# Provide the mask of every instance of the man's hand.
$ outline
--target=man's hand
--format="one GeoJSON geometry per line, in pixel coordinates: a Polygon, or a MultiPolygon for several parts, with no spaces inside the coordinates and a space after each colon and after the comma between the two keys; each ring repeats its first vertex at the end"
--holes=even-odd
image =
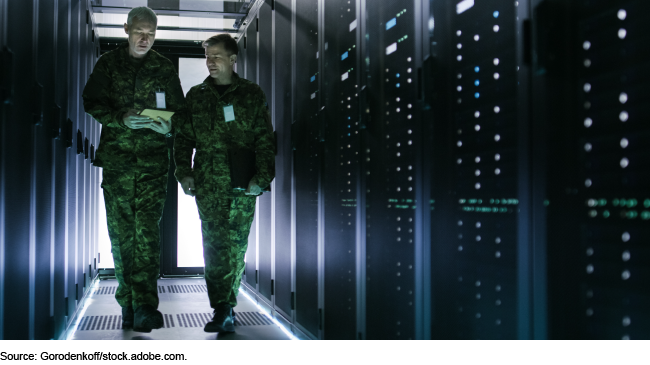
{"type": "Polygon", "coordinates": [[[123,122],[128,128],[135,129],[149,128],[149,126],[153,121],[151,118],[138,115],[139,111],[134,109],[131,109],[123,115],[123,122]]]}
{"type": "Polygon", "coordinates": [[[261,194],[262,193],[262,189],[261,188],[257,183],[257,182],[253,177],[249,183],[248,188],[245,192],[246,195],[252,195],[256,196],[261,194]]]}
{"type": "Polygon", "coordinates": [[[196,196],[196,189],[194,185],[194,179],[191,177],[184,177],[180,182],[181,186],[183,190],[186,195],[195,196],[196,196]]]}
{"type": "Polygon", "coordinates": [[[172,125],[171,118],[167,121],[166,121],[160,117],[159,116],[157,121],[152,121],[149,127],[151,129],[157,132],[162,134],[166,134],[170,132],[172,128],[172,125]]]}

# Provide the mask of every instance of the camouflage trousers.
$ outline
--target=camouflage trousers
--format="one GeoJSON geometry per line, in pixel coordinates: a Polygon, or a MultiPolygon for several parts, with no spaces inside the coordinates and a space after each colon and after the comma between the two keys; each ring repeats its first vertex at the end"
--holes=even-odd
{"type": "Polygon", "coordinates": [[[142,305],[147,304],[158,307],[157,279],[159,275],[160,259],[160,236],[159,227],[166,196],[167,174],[162,175],[135,171],[117,171],[104,169],[102,186],[104,195],[109,235],[118,286],[115,297],[121,307],[133,306],[134,310],[142,305]]]}
{"type": "Polygon", "coordinates": [[[237,297],[241,280],[245,267],[244,259],[247,249],[249,232],[254,217],[256,200],[254,196],[222,198],[197,196],[196,201],[201,216],[205,270],[205,276],[210,304],[213,309],[220,303],[228,303],[234,308],[237,304],[237,297]]]}

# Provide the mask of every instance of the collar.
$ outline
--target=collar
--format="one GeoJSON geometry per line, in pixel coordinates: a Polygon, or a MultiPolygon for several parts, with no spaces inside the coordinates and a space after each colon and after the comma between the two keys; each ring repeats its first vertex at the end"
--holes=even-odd
{"type": "MultiPolygon", "coordinates": [[[[119,45],[117,49],[120,55],[120,58],[125,66],[128,67],[134,68],[133,64],[129,58],[130,58],[128,51],[129,43],[126,41],[119,45]]],[[[151,56],[155,51],[152,49],[150,49],[142,60],[140,68],[142,69],[155,67],[153,60],[155,58],[151,56]]]]}
{"type": "Polygon", "coordinates": [[[204,80],[203,84],[208,86],[217,97],[221,97],[225,95],[230,92],[233,92],[237,88],[241,81],[241,79],[236,72],[233,71],[232,80],[232,84],[231,82],[230,86],[223,95],[219,95],[216,89],[216,85],[213,78],[209,76],[204,80]]]}

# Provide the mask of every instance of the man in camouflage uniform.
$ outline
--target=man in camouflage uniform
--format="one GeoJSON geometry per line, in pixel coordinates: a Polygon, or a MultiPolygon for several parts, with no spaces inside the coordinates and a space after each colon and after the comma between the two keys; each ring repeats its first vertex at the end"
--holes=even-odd
{"type": "Polygon", "coordinates": [[[236,298],[244,268],[244,256],[246,252],[250,227],[254,216],[256,197],[271,183],[275,172],[275,145],[272,127],[264,93],[259,86],[252,82],[241,78],[232,70],[238,54],[237,43],[229,34],[222,34],[208,39],[203,45],[206,50],[206,62],[210,75],[203,83],[193,87],[187,94],[187,104],[191,117],[184,118],[177,128],[174,152],[176,167],[175,175],[186,193],[195,197],[202,225],[205,271],[205,276],[210,304],[214,311],[214,318],[205,325],[205,332],[234,332],[232,308],[238,303],[236,298]],[[234,191],[231,186],[228,153],[229,148],[246,148],[256,151],[256,173],[250,182],[246,191],[234,191]],[[196,151],[192,170],[192,152],[195,147],[196,151]]]}
{"type": "Polygon", "coordinates": [[[163,319],[158,309],[157,279],[159,274],[160,248],[159,225],[165,201],[169,163],[169,152],[166,139],[172,136],[171,121],[155,120],[137,115],[143,109],[160,107],[156,92],[164,100],[166,109],[182,114],[185,107],[184,98],[179,78],[171,61],[151,49],[154,42],[157,20],[156,15],[148,7],[138,7],[130,11],[125,30],[128,35],[128,42],[102,56],[97,62],[83,92],[84,106],[86,112],[102,124],[100,143],[94,165],[103,167],[103,187],[109,232],[118,286],[115,297],[122,308],[123,327],[145,332],[162,327],[163,319]]]}

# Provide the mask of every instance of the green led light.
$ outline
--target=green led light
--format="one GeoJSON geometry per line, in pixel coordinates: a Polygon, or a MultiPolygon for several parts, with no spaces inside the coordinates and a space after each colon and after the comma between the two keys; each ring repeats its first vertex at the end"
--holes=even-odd
{"type": "Polygon", "coordinates": [[[608,218],[610,216],[610,212],[606,210],[603,212],[603,217],[606,218],[608,218]]]}
{"type": "Polygon", "coordinates": [[[613,206],[618,206],[619,204],[619,200],[617,199],[613,199],[612,202],[613,206]]]}
{"type": "Polygon", "coordinates": [[[634,219],[638,217],[638,212],[636,211],[628,211],[626,214],[626,216],[630,219],[634,219]]]}
{"type": "Polygon", "coordinates": [[[482,204],[483,203],[482,199],[478,199],[478,204],[482,204]]]}
{"type": "Polygon", "coordinates": [[[550,203],[549,200],[544,200],[544,206],[549,206],[550,203]]]}
{"type": "Polygon", "coordinates": [[[605,199],[600,199],[598,202],[598,203],[600,206],[604,206],[607,205],[607,200],[605,199]]]}
{"type": "Polygon", "coordinates": [[[650,208],[650,199],[646,199],[645,201],[644,199],[644,206],[648,208],[650,208]]]}
{"type": "Polygon", "coordinates": [[[637,199],[631,199],[627,201],[627,206],[630,207],[635,207],[638,203],[637,199]]]}
{"type": "Polygon", "coordinates": [[[643,211],[641,214],[641,218],[644,220],[650,220],[650,212],[648,211],[643,211]]]}

